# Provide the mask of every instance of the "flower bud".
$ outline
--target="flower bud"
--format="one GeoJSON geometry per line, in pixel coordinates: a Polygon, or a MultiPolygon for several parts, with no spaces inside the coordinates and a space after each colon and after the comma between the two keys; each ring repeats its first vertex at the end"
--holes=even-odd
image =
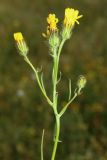
{"type": "Polygon", "coordinates": [[[78,80],[77,83],[78,89],[78,93],[79,95],[81,91],[85,86],[87,81],[85,77],[82,75],[80,75],[78,80]]]}

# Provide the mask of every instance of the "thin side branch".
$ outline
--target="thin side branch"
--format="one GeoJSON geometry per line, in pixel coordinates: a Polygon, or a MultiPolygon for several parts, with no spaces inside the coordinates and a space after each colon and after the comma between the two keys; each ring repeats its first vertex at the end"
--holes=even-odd
{"type": "Polygon", "coordinates": [[[72,99],[71,98],[71,79],[69,79],[69,96],[68,100],[72,99]]]}
{"type": "Polygon", "coordinates": [[[59,112],[60,117],[64,114],[68,107],[77,96],[79,94],[75,93],[73,97],[63,108],[60,112],[60,114],[59,112]]]}
{"type": "Polygon", "coordinates": [[[43,147],[44,135],[44,129],[43,129],[41,142],[41,160],[45,159],[43,157],[43,147]]]}
{"type": "Polygon", "coordinates": [[[50,105],[52,108],[53,103],[52,102],[47,95],[45,90],[44,89],[43,85],[40,80],[38,73],[38,72],[34,67],[26,55],[24,58],[24,59],[30,66],[34,72],[36,77],[36,79],[41,90],[44,96],[47,100],[47,101],[50,105]]]}

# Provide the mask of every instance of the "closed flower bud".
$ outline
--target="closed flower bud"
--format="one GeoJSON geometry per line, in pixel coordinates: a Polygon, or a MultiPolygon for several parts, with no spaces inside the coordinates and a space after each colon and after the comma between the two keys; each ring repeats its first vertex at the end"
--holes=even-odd
{"type": "Polygon", "coordinates": [[[87,81],[86,78],[82,75],[80,75],[78,80],[77,83],[78,90],[78,94],[80,94],[81,90],[85,87],[87,81]]]}

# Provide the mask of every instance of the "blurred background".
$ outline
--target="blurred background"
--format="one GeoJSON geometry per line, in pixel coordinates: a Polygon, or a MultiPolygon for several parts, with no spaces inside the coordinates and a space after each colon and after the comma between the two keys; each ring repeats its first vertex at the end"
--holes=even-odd
{"type": "Polygon", "coordinates": [[[42,66],[44,74],[44,80],[48,94],[51,96],[51,79],[52,59],[49,53],[47,44],[41,34],[41,33],[46,31],[46,18],[49,12],[55,12],[60,19],[63,22],[64,12],[65,7],[72,7],[79,10],[84,17],[80,19],[80,25],[75,26],[72,37],[64,46],[61,57],[60,64],[60,69],[62,73],[62,79],[58,88],[60,98],[59,103],[59,111],[68,98],[68,79],[71,78],[72,82],[72,93],[74,89],[79,75],[85,75],[88,82],[82,94],[70,106],[63,118],[61,123],[62,123],[60,139],[63,143],[59,143],[56,160],[107,160],[107,0],[48,0],[5,0],[0,0],[0,160],[40,160],[40,144],[43,127],[45,129],[44,148],[45,159],[50,160],[53,142],[54,117],[51,109],[43,97],[35,80],[32,71],[17,52],[13,38],[13,33],[18,31],[22,32],[30,49],[29,56],[32,62],[37,68],[42,66]]]}

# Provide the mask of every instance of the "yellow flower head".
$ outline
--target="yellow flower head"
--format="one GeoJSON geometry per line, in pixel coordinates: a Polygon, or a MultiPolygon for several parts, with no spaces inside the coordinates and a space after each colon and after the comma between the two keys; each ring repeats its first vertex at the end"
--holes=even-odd
{"type": "Polygon", "coordinates": [[[48,18],[47,16],[47,21],[49,25],[48,27],[50,31],[56,31],[57,29],[58,18],[56,18],[55,14],[49,14],[48,18]]]}
{"type": "Polygon", "coordinates": [[[49,37],[51,33],[53,33],[57,31],[58,31],[57,25],[58,21],[58,17],[57,19],[55,14],[49,14],[47,18],[47,22],[48,24],[47,28],[47,32],[48,33],[44,34],[45,33],[41,34],[45,37],[49,37]]]}
{"type": "Polygon", "coordinates": [[[21,32],[16,32],[18,33],[14,33],[14,38],[16,42],[18,42],[24,40],[23,36],[21,32]]]}
{"type": "Polygon", "coordinates": [[[14,35],[13,35],[16,42],[17,47],[19,52],[22,56],[26,56],[28,52],[28,48],[23,36],[21,32],[16,32],[18,33],[14,33],[14,35]]]}
{"type": "Polygon", "coordinates": [[[79,23],[78,19],[82,17],[84,15],[79,15],[78,16],[79,12],[78,10],[75,10],[71,8],[66,8],[65,11],[64,26],[68,27],[72,27],[75,23],[75,21],[78,25],[79,23]]]}

